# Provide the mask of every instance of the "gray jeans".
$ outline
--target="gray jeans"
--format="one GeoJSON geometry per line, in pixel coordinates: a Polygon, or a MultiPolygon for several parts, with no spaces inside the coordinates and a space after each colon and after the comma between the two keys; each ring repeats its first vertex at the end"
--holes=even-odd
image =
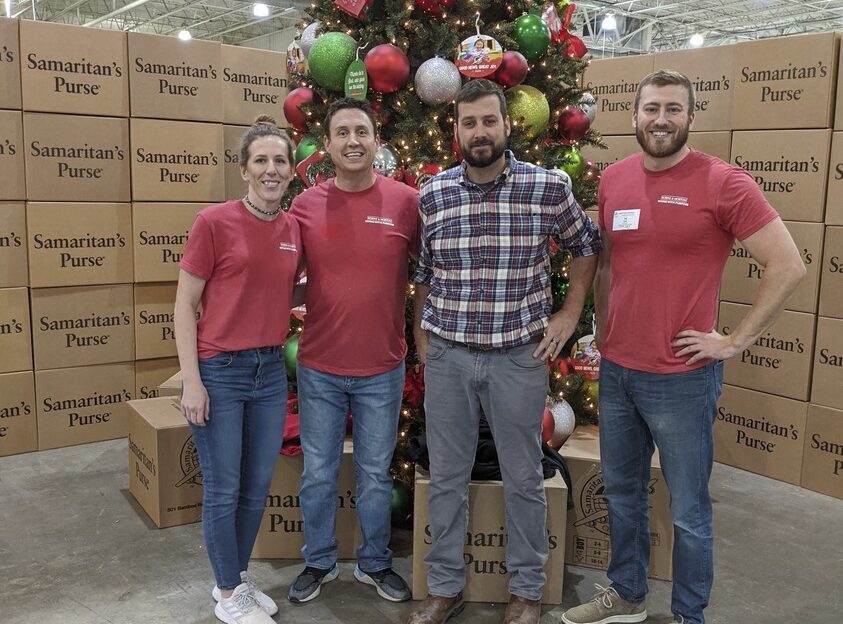
{"type": "Polygon", "coordinates": [[[475,457],[481,410],[490,425],[501,467],[508,538],[506,562],[510,577],[509,589],[512,594],[531,600],[540,599],[546,579],[544,568],[548,555],[548,540],[546,530],[546,504],[541,463],[541,424],[548,385],[547,361],[531,358],[537,343],[501,350],[481,351],[446,341],[431,333],[425,365],[425,414],[430,463],[429,509],[432,546],[424,561],[430,568],[428,576],[429,593],[453,598],[465,585],[464,545],[468,522],[468,484],[475,457]]]}

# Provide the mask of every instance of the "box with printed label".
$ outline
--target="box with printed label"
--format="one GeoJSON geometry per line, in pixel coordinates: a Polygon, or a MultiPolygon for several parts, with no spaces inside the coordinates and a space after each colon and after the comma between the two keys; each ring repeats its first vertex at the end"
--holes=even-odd
{"type": "Polygon", "coordinates": [[[131,117],[221,122],[223,117],[221,70],[221,43],[196,40],[182,41],[174,37],[162,36],[132,32],[128,34],[128,49],[131,78],[130,85],[131,117]]]}
{"type": "Polygon", "coordinates": [[[223,128],[224,134],[224,160],[225,182],[225,197],[231,199],[243,196],[247,190],[248,186],[241,176],[240,160],[239,156],[241,139],[243,135],[248,129],[248,127],[227,125],[223,128]]]}
{"type": "Polygon", "coordinates": [[[821,272],[819,306],[819,316],[835,318],[843,318],[843,227],[826,227],[825,234],[825,244],[821,272]]]}
{"type": "Polygon", "coordinates": [[[772,206],[778,211],[784,221],[822,222],[825,208],[825,193],[829,163],[831,130],[792,130],[785,131],[734,132],[732,136],[731,162],[747,171],[755,180],[772,206]]]}
{"type": "Polygon", "coordinates": [[[818,317],[817,326],[811,398],[811,402],[825,406],[843,409],[843,319],[837,319],[818,317]]]}
{"type": "Polygon", "coordinates": [[[127,117],[129,112],[129,83],[126,33],[120,30],[87,28],[44,21],[21,20],[20,27],[22,100],[24,110],[34,111],[127,117]]]}
{"type": "Polygon", "coordinates": [[[18,111],[10,111],[0,110],[0,200],[21,200],[26,199],[25,157],[22,113],[18,111]]]}
{"type": "Polygon", "coordinates": [[[581,149],[582,156],[586,160],[592,161],[597,169],[602,172],[608,166],[640,151],[640,147],[634,135],[619,135],[607,136],[603,135],[602,138],[607,147],[607,150],[589,145],[583,145],[581,149]]]}
{"type": "Polygon", "coordinates": [[[26,174],[28,199],[42,201],[73,201],[126,202],[130,201],[129,124],[128,119],[24,113],[24,128],[26,139],[26,174]]]}
{"type": "MultiPolygon", "coordinates": [[[[825,224],[843,226],[843,132],[833,132],[830,154],[825,211],[825,224]]],[[[841,101],[843,101],[843,94],[841,94],[841,101]]]]}
{"type": "Polygon", "coordinates": [[[204,203],[157,203],[135,202],[132,211],[134,244],[134,282],[153,282],[176,281],[179,275],[179,265],[189,233],[199,211],[208,206],[204,203]]]}
{"type": "MultiPolygon", "coordinates": [[[[819,295],[820,271],[820,262],[823,246],[824,225],[820,223],[784,222],[793,239],[807,269],[807,274],[787,300],[785,305],[786,309],[812,313],[816,313],[819,295]]],[[[723,274],[720,293],[720,298],[725,301],[750,304],[754,302],[764,270],[751,256],[738,240],[734,244],[723,274]]]]}
{"type": "MultiPolygon", "coordinates": [[[[729,384],[804,401],[808,400],[810,387],[816,315],[785,310],[777,319],[755,342],[725,362],[724,381],[729,384]]],[[[721,334],[728,335],[732,333],[751,308],[747,305],[721,302],[719,309],[718,330],[721,334]]]]}
{"type": "Polygon", "coordinates": [[[0,373],[32,370],[33,357],[32,352],[32,334],[30,322],[30,305],[29,292],[26,287],[0,289],[0,373]]]}
{"type": "Polygon", "coordinates": [[[9,455],[34,451],[38,448],[34,382],[34,375],[32,371],[0,374],[0,457],[9,455]]]}
{"type": "Polygon", "coordinates": [[[808,410],[805,443],[802,468],[801,486],[805,488],[838,498],[843,499],[843,411],[817,405],[809,405],[808,410]]]}
{"type": "MultiPolygon", "coordinates": [[[[286,63],[284,54],[274,51],[253,49],[239,46],[223,45],[221,50],[222,68],[222,94],[224,110],[223,121],[228,124],[236,124],[251,125],[260,114],[278,114],[281,110],[288,91],[286,63]]],[[[285,120],[275,118],[280,124],[285,120]]]]}
{"type": "Polygon", "coordinates": [[[26,234],[26,208],[24,202],[0,202],[0,288],[27,286],[29,282],[26,234]]]}
{"type": "Polygon", "coordinates": [[[133,287],[129,284],[113,286],[92,286],[31,289],[35,369],[50,369],[134,360],[133,287]]]}
{"type": "Polygon", "coordinates": [[[199,521],[201,517],[203,491],[201,470],[197,450],[188,425],[180,409],[178,400],[169,397],[134,400],[127,403],[129,410],[128,437],[129,491],[159,528],[182,525],[199,521]]]}
{"type": "Polygon", "coordinates": [[[732,133],[728,131],[714,132],[695,132],[690,133],[688,138],[687,145],[692,148],[704,153],[717,157],[726,162],[730,162],[732,133]]]}
{"type": "Polygon", "coordinates": [[[131,283],[133,278],[131,239],[131,208],[129,203],[43,203],[29,202],[26,209],[28,241],[30,285],[36,287],[131,283]]]}
{"type": "Polygon", "coordinates": [[[789,483],[799,485],[804,440],[807,403],[729,385],[724,385],[714,426],[715,456],[716,461],[789,483]]]}
{"type": "MultiPolygon", "coordinates": [[[[565,560],[567,564],[607,570],[611,552],[608,522],[608,510],[604,494],[604,479],[600,462],[599,435],[597,426],[581,426],[576,429],[559,451],[565,459],[572,476],[574,509],[568,515],[565,560]]],[[[652,457],[649,487],[649,519],[651,543],[649,577],[668,581],[672,579],[673,528],[669,505],[670,494],[659,464],[658,452],[652,457]]]]}
{"type": "Polygon", "coordinates": [[[633,134],[632,117],[634,110],[634,98],[639,81],[654,70],[654,55],[640,55],[611,59],[592,60],[588,65],[582,77],[583,89],[591,93],[597,100],[597,127],[601,133],[610,135],[633,134]]]}
{"type": "Polygon", "coordinates": [[[174,326],[174,309],[176,290],[176,283],[165,283],[161,284],[138,284],[134,285],[135,303],[135,331],[136,359],[140,360],[147,359],[176,356],[176,350],[174,326]]]}
{"type": "Polygon", "coordinates": [[[159,386],[167,380],[174,374],[179,371],[179,362],[177,357],[143,360],[138,360],[135,364],[135,397],[139,399],[156,398],[160,396],[166,396],[160,393],[159,386]]]}
{"type": "Polygon", "coordinates": [[[222,124],[178,122],[143,119],[132,119],[130,123],[132,152],[132,196],[135,201],[186,202],[217,202],[224,200],[224,177],[222,161],[222,124]]]}
{"type": "MultiPolygon", "coordinates": [[[[503,486],[501,481],[470,481],[469,486],[469,517],[463,556],[466,568],[466,583],[463,591],[464,599],[471,602],[508,602],[510,575],[507,571],[506,548],[508,537],[505,518],[503,486]]],[[[547,527],[549,555],[545,568],[547,579],[542,595],[543,604],[561,604],[564,576],[564,559],[568,489],[561,475],[557,474],[543,483],[547,502],[547,527]]],[[[428,593],[427,576],[428,568],[423,561],[431,546],[429,497],[430,481],[429,474],[417,468],[415,477],[413,559],[413,599],[424,599],[428,593]]]]}
{"type": "Polygon", "coordinates": [[[37,403],[38,443],[40,450],[62,447],[124,437],[127,432],[127,402],[133,398],[134,380],[134,363],[128,362],[115,364],[35,371],[35,379],[37,403]]]}
{"type": "Polygon", "coordinates": [[[20,56],[19,20],[4,18],[0,18],[0,109],[21,109],[22,105],[21,94],[20,56]]]}

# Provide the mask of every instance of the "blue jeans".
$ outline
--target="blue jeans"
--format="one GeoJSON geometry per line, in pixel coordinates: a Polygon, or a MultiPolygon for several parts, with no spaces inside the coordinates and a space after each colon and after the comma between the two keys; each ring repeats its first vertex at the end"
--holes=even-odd
{"type": "Polygon", "coordinates": [[[264,511],[266,499],[282,443],[286,413],[287,382],[284,361],[283,347],[267,347],[233,352],[224,352],[199,362],[200,377],[208,393],[210,409],[208,422],[205,427],[190,426],[199,456],[204,488],[202,518],[205,542],[217,585],[222,589],[232,589],[241,583],[240,572],[246,570],[264,511]]]}
{"type": "Polygon", "coordinates": [[[600,418],[600,447],[606,499],[608,504],[611,557],[608,574],[614,588],[624,600],[642,602],[646,594],[650,547],[650,534],[648,518],[648,486],[654,445],[658,447],[662,471],[671,495],[670,506],[674,529],[672,611],[688,624],[704,623],[703,609],[708,605],[713,578],[713,541],[712,508],[708,485],[713,459],[713,427],[723,379],[723,363],[719,361],[682,373],[656,374],[624,368],[605,359],[601,363],[599,396],[600,418]]]}
{"type": "Polygon", "coordinates": [[[392,567],[392,552],[388,546],[391,534],[391,511],[392,481],[389,470],[397,440],[397,430],[405,376],[404,362],[389,372],[363,377],[336,376],[299,365],[297,369],[301,445],[304,457],[300,499],[304,523],[305,543],[302,552],[307,565],[321,569],[332,569],[337,559],[337,541],[335,535],[338,490],[337,485],[348,412],[353,414],[353,452],[356,481],[356,508],[360,523],[363,541],[356,551],[361,570],[375,572],[392,567]]]}

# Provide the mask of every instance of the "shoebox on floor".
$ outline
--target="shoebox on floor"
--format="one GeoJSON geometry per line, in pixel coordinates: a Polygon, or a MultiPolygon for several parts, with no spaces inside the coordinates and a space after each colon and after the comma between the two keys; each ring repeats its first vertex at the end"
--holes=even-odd
{"type": "MultiPolygon", "coordinates": [[[[466,602],[507,602],[509,598],[509,576],[506,563],[507,532],[505,518],[502,481],[470,481],[469,486],[469,519],[464,550],[464,559],[466,566],[466,583],[463,593],[466,602]]],[[[545,480],[545,493],[547,500],[547,526],[549,546],[549,557],[545,567],[547,579],[542,598],[543,604],[560,604],[562,599],[564,572],[564,550],[568,491],[562,476],[558,474],[552,478],[545,480]]],[[[424,599],[427,594],[427,567],[423,561],[430,548],[429,473],[417,468],[415,482],[413,559],[413,599],[424,599]]]]}
{"type": "Polygon", "coordinates": [[[182,393],[182,374],[180,370],[178,371],[158,386],[158,395],[162,397],[167,396],[173,396],[180,397],[182,393]]]}
{"type": "MultiPolygon", "coordinates": [[[[301,559],[301,549],[304,544],[304,526],[299,495],[304,461],[303,455],[291,456],[281,455],[276,466],[259,532],[252,553],[252,558],[275,559],[301,559]]],[[[362,540],[356,508],[356,490],[352,440],[346,439],[344,445],[338,480],[337,495],[336,537],[338,544],[338,558],[343,559],[355,558],[355,550],[362,540]]]]}
{"type": "MultiPolygon", "coordinates": [[[[598,427],[594,426],[583,426],[577,428],[559,451],[567,463],[571,476],[573,488],[574,511],[568,514],[567,538],[565,548],[565,563],[600,569],[607,569],[610,557],[610,545],[607,504],[604,495],[604,486],[600,458],[598,427]]],[[[651,541],[649,576],[661,580],[672,580],[673,527],[669,506],[670,495],[659,465],[658,454],[652,460],[649,487],[649,518],[651,541]]]]}

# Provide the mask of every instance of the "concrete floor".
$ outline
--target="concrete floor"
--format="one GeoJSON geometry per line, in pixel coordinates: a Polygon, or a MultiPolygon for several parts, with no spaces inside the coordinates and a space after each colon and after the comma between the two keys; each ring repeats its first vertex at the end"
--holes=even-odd
{"type": "MultiPolygon", "coordinates": [[[[157,530],[128,494],[126,440],[119,440],[0,459],[0,621],[4,624],[115,624],[214,623],[210,590],[213,582],[202,544],[200,524],[157,530]]],[[[716,579],[707,622],[719,624],[837,624],[843,621],[843,501],[727,467],[716,465],[712,481],[716,527],[716,579]]],[[[256,561],[251,568],[256,579],[281,605],[276,621],[293,624],[318,623],[372,624],[404,622],[414,604],[392,604],[377,598],[373,589],[353,581],[353,563],[342,564],[340,578],[324,588],[321,597],[307,605],[295,607],[283,600],[288,586],[302,566],[297,561],[256,561]]],[[[568,566],[565,581],[564,605],[571,606],[593,594],[593,584],[605,581],[601,572],[568,566]]],[[[669,583],[652,581],[648,605],[651,624],[669,621],[669,583]]],[[[471,604],[453,624],[499,623],[503,605],[471,604]]],[[[405,531],[395,534],[396,569],[409,580],[411,567],[411,535],[405,531]]],[[[563,606],[545,609],[541,623],[559,622],[563,606]]]]}

